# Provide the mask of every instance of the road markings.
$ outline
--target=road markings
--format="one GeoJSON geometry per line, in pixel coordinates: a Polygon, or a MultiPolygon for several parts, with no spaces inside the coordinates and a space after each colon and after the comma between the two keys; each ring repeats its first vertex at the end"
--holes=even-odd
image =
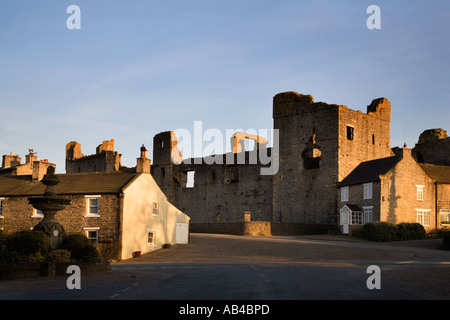
{"type": "Polygon", "coordinates": [[[260,277],[261,277],[267,282],[271,282],[270,278],[269,280],[268,277],[266,275],[261,272],[253,265],[251,265],[252,269],[254,269],[260,277]]]}
{"type": "MultiPolygon", "coordinates": [[[[127,287],[125,288],[121,290],[120,290],[112,295],[107,298],[109,299],[113,299],[120,295],[121,294],[126,292],[131,289],[131,287],[127,287]]],[[[137,286],[138,284],[138,282],[136,282],[131,285],[133,286],[137,286]]]]}

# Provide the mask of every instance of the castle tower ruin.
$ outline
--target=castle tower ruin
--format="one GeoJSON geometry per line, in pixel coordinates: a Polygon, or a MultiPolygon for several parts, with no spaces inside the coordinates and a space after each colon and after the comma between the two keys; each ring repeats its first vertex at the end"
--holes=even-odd
{"type": "Polygon", "coordinates": [[[273,177],[273,222],[280,222],[316,224],[332,223],[336,222],[337,204],[337,184],[361,162],[392,155],[390,144],[390,102],[384,98],[374,100],[367,108],[367,112],[355,111],[343,105],[329,104],[321,102],[314,102],[312,95],[304,95],[292,91],[278,94],[273,98],[273,110],[274,128],[279,130],[279,148],[280,162],[278,174],[273,177]]]}

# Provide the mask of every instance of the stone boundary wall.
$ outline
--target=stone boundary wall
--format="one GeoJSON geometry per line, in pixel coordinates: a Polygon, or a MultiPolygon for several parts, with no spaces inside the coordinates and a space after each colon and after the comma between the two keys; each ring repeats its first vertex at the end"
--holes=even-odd
{"type": "Polygon", "coordinates": [[[331,233],[334,234],[339,232],[338,225],[322,224],[285,223],[275,223],[267,221],[252,221],[248,222],[233,222],[211,223],[190,223],[190,233],[210,233],[221,234],[244,235],[262,236],[279,235],[323,234],[331,233]]]}
{"type": "Polygon", "coordinates": [[[190,223],[190,233],[210,233],[221,234],[244,235],[271,235],[270,222],[264,221],[252,221],[248,222],[233,222],[211,223],[190,223]]]}
{"type": "Polygon", "coordinates": [[[99,274],[109,272],[111,271],[110,262],[102,261],[104,262],[84,262],[62,263],[52,263],[46,262],[42,263],[36,262],[0,262],[0,280],[7,280],[40,277],[48,277],[65,275],[70,276],[66,272],[69,265],[76,265],[80,267],[80,271],[82,275],[99,274]]]}

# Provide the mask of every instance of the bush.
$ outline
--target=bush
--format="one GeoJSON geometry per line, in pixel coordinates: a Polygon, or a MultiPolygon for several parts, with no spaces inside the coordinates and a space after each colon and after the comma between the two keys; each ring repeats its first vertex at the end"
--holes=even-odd
{"type": "Polygon", "coordinates": [[[372,222],[364,225],[362,230],[359,236],[366,239],[373,241],[384,242],[388,241],[409,240],[421,240],[425,238],[426,234],[425,228],[421,224],[417,223],[400,223],[396,225],[391,223],[385,222],[372,222]]]}
{"type": "Polygon", "coordinates": [[[0,247],[0,262],[17,262],[24,261],[24,256],[20,254],[16,251],[10,249],[5,246],[1,246],[3,247],[0,247]]]}
{"type": "Polygon", "coordinates": [[[100,260],[98,251],[96,247],[92,245],[89,239],[85,236],[81,234],[71,234],[64,237],[61,246],[61,248],[69,251],[71,255],[71,259],[77,261],[96,261],[100,260]]]}
{"type": "Polygon", "coordinates": [[[399,240],[421,240],[425,238],[426,234],[425,228],[420,224],[418,223],[401,223],[397,225],[398,232],[398,236],[399,240]]]}
{"type": "Polygon", "coordinates": [[[36,231],[20,231],[6,237],[3,241],[4,244],[8,250],[17,252],[18,254],[26,256],[30,255],[34,255],[38,253],[42,256],[46,256],[49,250],[50,245],[48,236],[44,232],[40,231],[36,231]]]}
{"type": "Polygon", "coordinates": [[[447,250],[450,250],[450,230],[445,230],[443,231],[442,232],[443,244],[443,248],[447,250]]]}
{"type": "Polygon", "coordinates": [[[399,240],[397,235],[398,231],[396,225],[391,223],[385,222],[372,222],[364,225],[361,232],[361,236],[366,239],[379,242],[394,241],[399,240]]]}
{"type": "Polygon", "coordinates": [[[56,249],[58,250],[54,250],[48,253],[47,259],[49,262],[62,263],[66,263],[70,262],[71,253],[67,250],[61,249],[56,249]]]}
{"type": "Polygon", "coordinates": [[[77,261],[84,262],[91,262],[100,261],[99,253],[97,247],[91,244],[90,245],[83,247],[81,251],[79,257],[78,255],[77,261]]]}

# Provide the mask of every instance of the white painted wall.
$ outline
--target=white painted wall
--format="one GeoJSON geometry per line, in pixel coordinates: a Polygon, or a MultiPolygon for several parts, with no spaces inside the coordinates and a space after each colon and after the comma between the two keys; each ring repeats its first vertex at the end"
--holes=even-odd
{"type": "MultiPolygon", "coordinates": [[[[132,258],[135,251],[141,251],[142,254],[155,250],[160,249],[162,245],[168,243],[172,245],[177,243],[177,234],[176,236],[177,223],[182,223],[189,224],[190,218],[179,210],[169,202],[150,174],[140,174],[124,191],[124,198],[122,240],[122,249],[121,258],[124,259],[132,258]],[[151,246],[148,245],[148,234],[149,230],[155,230],[155,243],[151,246]],[[159,201],[159,215],[155,216],[153,213],[153,201],[159,201]]],[[[187,240],[181,243],[187,243],[187,240]]],[[[181,240],[179,235],[178,240],[181,240]]]]}

